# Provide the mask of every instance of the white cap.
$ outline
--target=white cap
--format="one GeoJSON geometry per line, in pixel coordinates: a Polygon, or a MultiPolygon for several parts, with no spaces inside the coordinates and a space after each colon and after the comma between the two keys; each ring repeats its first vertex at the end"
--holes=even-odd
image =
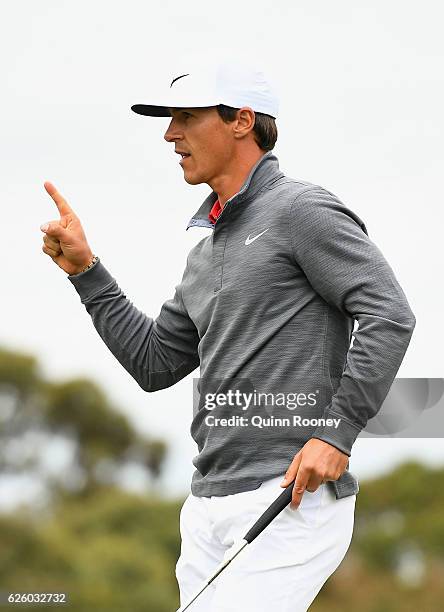
{"type": "Polygon", "coordinates": [[[260,67],[245,62],[236,58],[218,60],[194,61],[187,65],[184,70],[172,75],[163,92],[154,94],[150,104],[137,104],[130,107],[134,112],[142,115],[162,117],[171,117],[168,108],[191,108],[215,106],[221,104],[236,108],[247,106],[256,112],[264,113],[276,118],[278,114],[279,103],[277,91],[275,85],[260,67]]]}

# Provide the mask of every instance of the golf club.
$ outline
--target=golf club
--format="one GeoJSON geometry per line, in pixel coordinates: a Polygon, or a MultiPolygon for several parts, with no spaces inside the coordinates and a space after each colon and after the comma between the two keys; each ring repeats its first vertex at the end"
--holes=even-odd
{"type": "Polygon", "coordinates": [[[207,580],[203,586],[192,598],[186,605],[180,607],[176,612],[185,612],[198,597],[245,547],[253,541],[269,524],[290,502],[292,498],[292,493],[294,482],[293,480],[263,513],[240,541],[235,545],[233,545],[230,556],[221,563],[213,574],[207,580]]]}

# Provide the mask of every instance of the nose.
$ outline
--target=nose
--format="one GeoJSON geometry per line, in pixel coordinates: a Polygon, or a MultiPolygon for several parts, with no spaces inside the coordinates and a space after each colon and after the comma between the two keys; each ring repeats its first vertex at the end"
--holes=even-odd
{"type": "Polygon", "coordinates": [[[180,132],[177,127],[177,123],[176,123],[174,118],[172,119],[171,119],[170,123],[164,135],[164,139],[168,142],[173,142],[176,140],[181,138],[181,136],[180,132]]]}

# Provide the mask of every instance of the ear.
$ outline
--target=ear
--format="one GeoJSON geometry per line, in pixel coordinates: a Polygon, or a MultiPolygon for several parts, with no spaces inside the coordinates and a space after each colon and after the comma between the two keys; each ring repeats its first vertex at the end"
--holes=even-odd
{"type": "Polygon", "coordinates": [[[255,112],[249,107],[241,107],[237,112],[237,116],[236,123],[234,127],[234,134],[236,138],[242,138],[246,136],[254,127],[255,123],[255,112]]]}

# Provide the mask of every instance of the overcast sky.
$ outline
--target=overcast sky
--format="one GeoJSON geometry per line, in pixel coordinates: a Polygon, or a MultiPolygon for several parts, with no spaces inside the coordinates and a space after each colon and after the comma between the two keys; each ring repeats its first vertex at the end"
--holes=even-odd
{"type": "MultiPolygon", "coordinates": [[[[206,185],[187,185],[172,144],[162,139],[169,119],[141,117],[129,111],[131,104],[149,102],[158,85],[167,83],[186,66],[186,54],[211,56],[212,51],[227,51],[263,64],[274,78],[281,96],[276,153],[282,171],[291,177],[319,184],[333,192],[365,221],[370,236],[388,259],[418,320],[415,333],[397,377],[443,377],[444,328],[439,323],[443,313],[442,199],[441,193],[444,91],[443,80],[442,4],[438,2],[372,1],[264,2],[185,2],[21,0],[4,6],[0,26],[1,107],[0,122],[1,201],[4,227],[1,246],[3,297],[0,343],[4,346],[38,355],[45,377],[60,380],[76,376],[92,377],[109,393],[110,400],[146,432],[164,436],[172,446],[163,489],[174,494],[188,491],[196,448],[189,434],[192,412],[192,375],[168,390],[145,394],[104,345],[67,276],[42,251],[41,223],[59,218],[56,207],[42,187],[46,179],[54,183],[79,215],[91,247],[133,303],[154,319],[181,279],[188,250],[212,230],[184,227],[211,189],[206,185]]],[[[375,474],[412,455],[444,463],[443,440],[366,440],[355,442],[350,468],[359,476],[375,474]]]]}

